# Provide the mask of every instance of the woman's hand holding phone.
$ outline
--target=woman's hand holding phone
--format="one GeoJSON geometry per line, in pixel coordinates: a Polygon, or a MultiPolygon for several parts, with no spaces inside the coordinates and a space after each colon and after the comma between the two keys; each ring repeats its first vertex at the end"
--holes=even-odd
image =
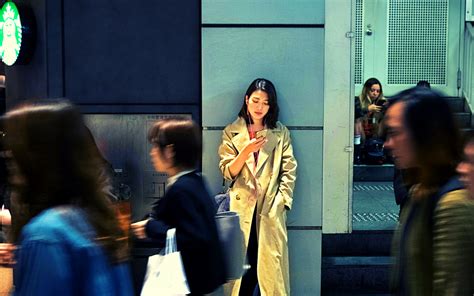
{"type": "Polygon", "coordinates": [[[262,129],[264,130],[257,131],[256,134],[256,138],[260,138],[262,137],[266,138],[267,134],[267,129],[262,129]]]}
{"type": "Polygon", "coordinates": [[[250,140],[249,144],[244,148],[247,152],[248,154],[256,152],[260,150],[264,145],[267,141],[266,137],[262,136],[255,138],[250,140]]]}
{"type": "Polygon", "coordinates": [[[368,111],[371,112],[375,112],[377,113],[381,111],[382,109],[382,107],[380,106],[375,105],[377,104],[372,104],[368,106],[368,111]]]}

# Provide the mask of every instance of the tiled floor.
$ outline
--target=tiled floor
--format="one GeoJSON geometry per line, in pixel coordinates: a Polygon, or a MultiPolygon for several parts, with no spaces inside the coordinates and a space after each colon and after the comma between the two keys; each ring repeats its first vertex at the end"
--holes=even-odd
{"type": "Polygon", "coordinates": [[[391,230],[395,228],[397,224],[399,208],[396,204],[393,192],[392,182],[354,182],[353,187],[353,230],[391,230]]]}

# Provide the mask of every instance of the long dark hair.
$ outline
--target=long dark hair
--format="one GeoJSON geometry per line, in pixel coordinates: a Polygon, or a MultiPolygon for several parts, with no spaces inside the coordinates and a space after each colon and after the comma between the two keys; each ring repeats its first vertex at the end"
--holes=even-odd
{"type": "Polygon", "coordinates": [[[383,98],[383,90],[381,82],[376,78],[371,78],[367,79],[364,84],[361,95],[360,95],[359,99],[363,108],[366,108],[371,104],[376,102],[370,102],[368,98],[368,96],[369,92],[373,85],[377,84],[380,86],[380,90],[379,97],[378,96],[377,100],[383,98]]]}
{"type": "Polygon", "coordinates": [[[427,88],[414,87],[397,94],[393,99],[390,104],[401,102],[405,104],[404,113],[404,122],[409,132],[409,136],[413,144],[415,156],[417,160],[418,166],[416,175],[410,178],[418,178],[411,183],[419,183],[419,195],[426,196],[435,192],[452,177],[456,174],[456,167],[462,156],[462,144],[460,132],[448,102],[443,98],[442,94],[427,88]]]}
{"type": "Polygon", "coordinates": [[[61,205],[73,205],[82,208],[87,215],[88,220],[95,229],[97,243],[103,246],[112,262],[120,262],[126,259],[128,252],[127,248],[126,235],[119,227],[113,210],[102,189],[99,178],[102,160],[91,138],[78,109],[66,101],[53,101],[40,101],[26,104],[7,113],[3,119],[6,130],[6,145],[11,152],[14,171],[10,172],[11,178],[16,179],[13,183],[15,193],[16,213],[13,218],[12,237],[14,241],[18,240],[21,230],[30,220],[44,210],[61,205]]]}
{"type": "Polygon", "coordinates": [[[257,78],[250,84],[246,92],[244,99],[243,104],[240,111],[238,115],[245,120],[247,124],[252,124],[251,119],[247,111],[246,97],[250,98],[251,94],[256,91],[260,90],[265,92],[268,96],[269,110],[265,117],[264,116],[263,122],[267,127],[271,129],[276,128],[276,122],[278,121],[279,111],[279,107],[277,101],[277,95],[276,90],[272,82],[266,79],[262,78],[257,78]]]}

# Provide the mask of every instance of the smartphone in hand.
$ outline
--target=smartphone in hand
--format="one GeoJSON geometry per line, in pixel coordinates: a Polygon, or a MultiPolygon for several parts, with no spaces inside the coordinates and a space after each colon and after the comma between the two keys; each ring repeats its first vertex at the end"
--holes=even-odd
{"type": "Polygon", "coordinates": [[[256,137],[257,139],[262,137],[266,137],[267,135],[267,129],[265,129],[263,130],[257,131],[256,133],[256,137]]]}

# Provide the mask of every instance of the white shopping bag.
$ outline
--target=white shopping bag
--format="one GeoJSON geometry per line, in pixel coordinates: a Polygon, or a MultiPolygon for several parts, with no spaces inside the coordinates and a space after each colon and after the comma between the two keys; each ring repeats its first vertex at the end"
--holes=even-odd
{"type": "Polygon", "coordinates": [[[167,238],[165,251],[156,255],[150,256],[148,260],[147,269],[141,293],[141,296],[177,296],[189,294],[190,292],[181,258],[180,252],[177,251],[176,236],[176,229],[174,228],[167,231],[167,238]]]}

